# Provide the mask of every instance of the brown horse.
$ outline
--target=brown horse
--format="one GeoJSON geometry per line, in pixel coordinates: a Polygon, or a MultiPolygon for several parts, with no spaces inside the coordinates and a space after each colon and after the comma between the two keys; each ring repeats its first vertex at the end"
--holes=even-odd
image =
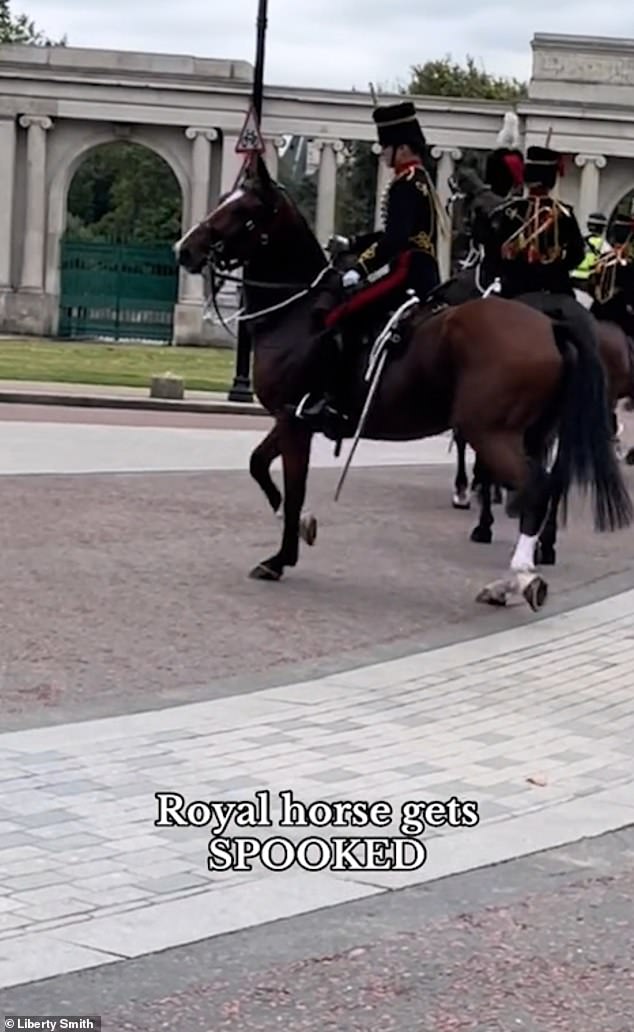
{"type": "MultiPolygon", "coordinates": [[[[596,530],[612,530],[631,525],[632,506],[610,445],[604,374],[598,358],[554,329],[550,319],[520,303],[491,298],[432,313],[421,308],[398,328],[402,343],[386,365],[362,436],[376,440],[414,440],[458,429],[496,479],[518,493],[520,534],[507,577],[481,591],[479,598],[492,604],[504,604],[508,592],[521,592],[534,610],[543,604],[548,588],[533,566],[535,546],[553,491],[564,500],[573,484],[592,489],[596,530]],[[547,437],[555,432],[559,442],[556,465],[549,475],[539,461],[547,437]]],[[[280,448],[284,478],[284,526],[280,550],[257,565],[251,575],[262,580],[277,580],[298,561],[301,515],[310,460],[311,433],[291,412],[309,390],[322,386],[326,363],[332,359],[332,335],[323,330],[323,313],[341,292],[340,277],[331,267],[305,220],[259,159],[239,186],[174,246],[178,262],[192,274],[201,273],[208,263],[221,270],[242,266],[244,270],[245,318],[251,331],[254,357],[253,380],[257,397],[276,421],[275,430],[253,455],[250,468],[256,477],[267,448],[280,448]]],[[[356,419],[366,398],[367,341],[356,338],[357,349],[348,371],[348,411],[356,419]]],[[[264,488],[274,509],[280,505],[279,491],[264,488]]]]}
{"type": "MultiPolygon", "coordinates": [[[[613,414],[620,400],[634,400],[634,343],[618,323],[597,318],[596,327],[600,355],[606,376],[609,401],[613,414]]],[[[440,304],[455,306],[481,297],[494,280],[491,273],[480,262],[458,273],[434,292],[434,298],[440,304]]],[[[471,540],[480,543],[491,543],[494,519],[491,504],[492,485],[477,459],[474,471],[474,483],[479,487],[480,511],[478,523],[471,533],[471,540]]],[[[453,502],[454,508],[470,509],[468,482],[466,470],[466,442],[462,434],[456,432],[457,465],[453,502]]],[[[556,524],[556,510],[551,506],[549,517],[540,535],[539,550],[541,564],[553,565],[555,561],[556,524]]],[[[618,422],[614,413],[612,422],[618,422]]]]}

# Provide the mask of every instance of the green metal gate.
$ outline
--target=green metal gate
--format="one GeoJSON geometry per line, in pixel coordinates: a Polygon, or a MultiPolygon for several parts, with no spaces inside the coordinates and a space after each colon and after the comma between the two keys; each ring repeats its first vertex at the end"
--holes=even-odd
{"type": "Polygon", "coordinates": [[[174,308],[178,294],[178,271],[170,244],[151,246],[95,243],[64,240],[61,247],[61,283],[59,336],[63,338],[156,341],[172,342],[174,308]]]}

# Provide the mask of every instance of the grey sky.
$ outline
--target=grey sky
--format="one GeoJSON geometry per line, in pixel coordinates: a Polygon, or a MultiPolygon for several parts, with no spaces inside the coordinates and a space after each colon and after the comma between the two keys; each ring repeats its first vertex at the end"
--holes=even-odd
{"type": "MultiPolygon", "coordinates": [[[[626,0],[454,0],[269,0],[266,78],[269,83],[365,89],[369,80],[386,84],[407,81],[410,65],[450,53],[459,60],[468,53],[483,62],[488,71],[525,78],[530,75],[531,57],[530,40],[535,32],[634,37],[634,3],[626,0]]],[[[49,36],[68,35],[69,45],[188,54],[253,61],[257,0],[99,0],[93,3],[81,0],[13,0],[14,10],[25,10],[49,36]]]]}

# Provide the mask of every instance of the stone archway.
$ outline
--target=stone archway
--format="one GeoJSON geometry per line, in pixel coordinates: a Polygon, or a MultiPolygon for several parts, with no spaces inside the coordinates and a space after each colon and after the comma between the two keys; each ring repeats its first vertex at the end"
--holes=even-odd
{"type": "Polygon", "coordinates": [[[178,299],[179,275],[172,251],[173,241],[178,238],[183,219],[183,194],[177,179],[168,162],[150,148],[133,141],[122,139],[90,148],[76,165],[67,190],[66,231],[59,244],[60,294],[57,333],[64,338],[103,339],[171,342],[173,337],[174,313],[178,299]]]}
{"type": "MultiPolygon", "coordinates": [[[[169,138],[161,135],[160,131],[147,126],[134,131],[113,131],[112,127],[104,126],[90,132],[84,131],[62,149],[57,161],[49,170],[48,213],[46,252],[45,290],[48,297],[61,299],[62,277],[63,245],[68,219],[68,200],[70,188],[78,171],[89,156],[104,145],[122,144],[138,146],[152,153],[166,165],[178,186],[181,200],[180,228],[187,223],[191,201],[191,184],[189,172],[177,151],[169,147],[169,138]]],[[[177,301],[183,278],[174,270],[175,283],[174,304],[177,301]]],[[[59,333],[62,329],[59,309],[54,319],[53,333],[59,333]]],[[[140,257],[145,262],[153,257],[146,253],[140,257]]]]}

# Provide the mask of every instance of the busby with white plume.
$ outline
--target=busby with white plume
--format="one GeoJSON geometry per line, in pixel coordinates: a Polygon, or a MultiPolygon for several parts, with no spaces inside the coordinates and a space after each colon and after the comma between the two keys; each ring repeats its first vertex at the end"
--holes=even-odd
{"type": "Polygon", "coordinates": [[[519,118],[514,112],[507,112],[504,117],[503,127],[498,134],[496,142],[497,146],[487,159],[485,176],[488,184],[495,193],[503,197],[507,196],[512,190],[519,188],[523,185],[524,171],[524,164],[520,144],[519,118]]]}
{"type": "Polygon", "coordinates": [[[516,113],[510,111],[505,114],[504,119],[503,126],[497,137],[496,143],[498,148],[514,151],[519,151],[521,142],[520,138],[519,119],[516,113]]]}

